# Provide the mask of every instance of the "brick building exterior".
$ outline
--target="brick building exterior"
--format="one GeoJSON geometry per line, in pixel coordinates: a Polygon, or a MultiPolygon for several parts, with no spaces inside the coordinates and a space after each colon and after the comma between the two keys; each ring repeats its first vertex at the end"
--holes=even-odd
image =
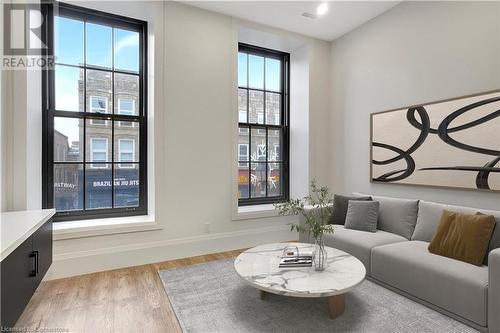
{"type": "MultiPolygon", "coordinates": [[[[83,157],[80,153],[85,154],[85,160],[92,163],[86,164],[84,181],[83,176],[83,165],[72,165],[56,166],[54,172],[55,194],[55,206],[58,210],[81,209],[83,202],[83,182],[85,181],[85,208],[112,208],[112,176],[114,172],[114,207],[121,207],[137,206],[139,202],[139,165],[138,167],[140,145],[139,138],[139,123],[132,121],[116,121],[112,130],[112,120],[106,120],[94,118],[86,118],[85,127],[83,119],[78,120],[79,139],[85,137],[85,150],[83,141],[69,142],[68,137],[56,130],[54,132],[54,161],[70,161],[81,162],[83,157]],[[112,173],[113,164],[104,162],[116,162],[112,173]]],[[[83,71],[80,72],[79,91],[80,110],[84,109],[83,96],[86,96],[86,113],[111,113],[127,115],[138,115],[139,109],[139,79],[138,75],[132,75],[115,73],[115,84],[112,88],[111,72],[95,70],[87,70],[86,83],[83,82],[83,71]]]]}
{"type": "MultiPolygon", "coordinates": [[[[281,132],[278,130],[267,130],[264,128],[253,128],[250,134],[249,128],[240,126],[239,130],[238,147],[238,165],[239,169],[238,178],[238,184],[239,198],[248,198],[250,190],[251,197],[261,197],[266,196],[266,164],[257,162],[265,162],[267,153],[269,161],[281,161],[282,156],[281,132]],[[242,161],[249,161],[255,163],[246,163],[242,161]]],[[[239,89],[238,96],[238,117],[240,123],[246,123],[248,118],[248,123],[255,124],[262,124],[277,125],[281,124],[281,95],[276,93],[265,92],[254,90],[239,89]]],[[[280,164],[269,163],[267,173],[269,183],[267,191],[269,196],[280,195],[280,187],[281,171],[280,164]]]]}

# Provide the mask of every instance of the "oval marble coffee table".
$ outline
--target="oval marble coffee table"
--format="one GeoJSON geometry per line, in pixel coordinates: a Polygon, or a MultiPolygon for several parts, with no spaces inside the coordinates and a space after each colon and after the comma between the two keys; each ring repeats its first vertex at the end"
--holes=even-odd
{"type": "Polygon", "coordinates": [[[327,298],[330,318],[334,319],[342,314],[345,309],[345,294],[365,280],[366,271],[364,265],[355,257],[345,252],[329,247],[325,247],[328,254],[327,267],[323,272],[316,272],[313,267],[279,268],[280,258],[285,247],[291,245],[298,246],[299,250],[304,249],[312,249],[313,245],[304,243],[277,243],[258,246],[241,253],[235,260],[234,265],[236,271],[247,283],[261,291],[261,299],[265,299],[266,293],[272,293],[286,296],[316,298],[327,298]]]}

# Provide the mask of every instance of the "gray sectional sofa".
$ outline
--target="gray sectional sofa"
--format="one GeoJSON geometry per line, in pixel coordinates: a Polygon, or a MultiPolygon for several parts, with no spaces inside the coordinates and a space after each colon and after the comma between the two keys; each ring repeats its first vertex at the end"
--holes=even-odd
{"type": "MultiPolygon", "coordinates": [[[[357,257],[365,265],[369,279],[435,309],[482,331],[500,332],[500,211],[495,211],[442,204],[424,201],[392,198],[372,195],[373,200],[380,201],[380,207],[377,233],[346,229],[341,225],[335,225],[335,234],[325,236],[326,245],[343,250],[357,257]],[[470,214],[482,213],[495,216],[497,224],[490,243],[488,256],[482,267],[430,253],[427,248],[438,226],[443,209],[470,214]]],[[[307,235],[301,234],[299,239],[304,242],[310,241],[307,235]]]]}

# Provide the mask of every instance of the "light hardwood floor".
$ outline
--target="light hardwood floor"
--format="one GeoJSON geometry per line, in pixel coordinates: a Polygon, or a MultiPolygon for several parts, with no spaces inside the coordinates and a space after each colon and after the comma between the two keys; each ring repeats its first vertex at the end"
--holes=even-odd
{"type": "Polygon", "coordinates": [[[244,250],[231,251],[164,262],[95,273],[61,279],[42,282],[35,294],[17,323],[15,327],[26,328],[28,332],[36,328],[45,329],[45,332],[182,332],[158,275],[159,270],[235,257],[244,250]]]}

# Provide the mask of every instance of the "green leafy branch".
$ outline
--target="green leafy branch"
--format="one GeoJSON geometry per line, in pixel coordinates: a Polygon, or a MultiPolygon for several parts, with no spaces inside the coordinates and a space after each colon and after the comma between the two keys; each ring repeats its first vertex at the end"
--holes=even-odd
{"type": "Polygon", "coordinates": [[[321,239],[325,233],[334,233],[334,226],[327,224],[333,210],[333,198],[329,191],[328,187],[318,187],[316,181],[312,180],[310,187],[310,194],[302,199],[291,199],[289,201],[273,205],[280,215],[303,215],[305,222],[304,224],[290,224],[292,231],[307,233],[310,235],[312,234],[315,240],[321,239]]]}

